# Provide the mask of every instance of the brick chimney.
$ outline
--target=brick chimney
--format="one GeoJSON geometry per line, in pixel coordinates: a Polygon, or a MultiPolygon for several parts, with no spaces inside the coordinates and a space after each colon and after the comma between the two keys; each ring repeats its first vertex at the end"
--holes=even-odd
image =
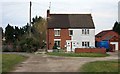
{"type": "Polygon", "coordinates": [[[47,19],[50,15],[50,10],[48,8],[47,13],[47,19]]]}

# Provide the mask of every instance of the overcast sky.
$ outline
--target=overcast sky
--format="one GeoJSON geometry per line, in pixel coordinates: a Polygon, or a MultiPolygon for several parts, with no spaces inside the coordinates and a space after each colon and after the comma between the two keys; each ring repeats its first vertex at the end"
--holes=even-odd
{"type": "MultiPolygon", "coordinates": [[[[101,31],[104,30],[108,30],[113,28],[114,22],[118,20],[118,1],[120,0],[32,0],[30,1],[32,1],[32,17],[37,16],[35,15],[41,16],[45,18],[46,18],[46,11],[49,7],[49,2],[51,2],[51,13],[66,13],[70,14],[73,13],[90,14],[91,12],[93,19],[96,29],[96,34],[101,31]]],[[[27,22],[29,22],[29,2],[30,0],[5,0],[1,0],[0,3],[0,19],[3,21],[0,21],[1,24],[2,22],[2,27],[4,28],[6,27],[8,23],[13,26],[17,26],[21,27],[25,25],[26,25],[27,22]]]]}

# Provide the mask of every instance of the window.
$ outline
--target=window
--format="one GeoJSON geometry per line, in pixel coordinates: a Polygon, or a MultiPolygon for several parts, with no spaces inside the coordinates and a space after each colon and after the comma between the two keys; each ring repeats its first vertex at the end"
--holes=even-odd
{"type": "Polygon", "coordinates": [[[82,34],[86,34],[84,35],[89,34],[89,29],[82,29],[82,34]]]}
{"type": "Polygon", "coordinates": [[[54,43],[58,46],[56,47],[60,47],[60,41],[56,41],[54,43]]]}
{"type": "Polygon", "coordinates": [[[84,30],[82,28],[82,34],[84,34],[84,30]]]}
{"type": "Polygon", "coordinates": [[[89,34],[89,29],[87,29],[87,34],[89,34]]]}
{"type": "Polygon", "coordinates": [[[84,42],[82,42],[82,46],[84,46],[84,42]]]}
{"type": "Polygon", "coordinates": [[[89,47],[89,42],[82,42],[82,46],[85,47],[89,47]]]}
{"type": "Polygon", "coordinates": [[[69,30],[69,35],[72,36],[73,34],[73,30],[69,30]]]}
{"type": "Polygon", "coordinates": [[[55,36],[60,36],[60,30],[54,30],[55,36]]]}

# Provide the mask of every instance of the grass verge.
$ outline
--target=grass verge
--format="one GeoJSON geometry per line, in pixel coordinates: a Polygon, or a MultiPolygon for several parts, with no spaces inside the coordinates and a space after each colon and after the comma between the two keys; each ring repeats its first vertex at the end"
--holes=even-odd
{"type": "Polygon", "coordinates": [[[80,72],[118,72],[119,71],[118,68],[118,64],[120,64],[120,62],[116,61],[94,61],[96,62],[91,62],[83,65],[81,69],[80,68],[80,72]]]}
{"type": "Polygon", "coordinates": [[[16,64],[17,64],[25,60],[27,57],[21,55],[11,54],[2,54],[2,72],[8,72],[12,70],[16,64]]]}
{"type": "Polygon", "coordinates": [[[59,56],[72,57],[104,57],[109,56],[109,54],[105,54],[95,53],[67,53],[55,52],[46,53],[49,55],[59,56]]]}

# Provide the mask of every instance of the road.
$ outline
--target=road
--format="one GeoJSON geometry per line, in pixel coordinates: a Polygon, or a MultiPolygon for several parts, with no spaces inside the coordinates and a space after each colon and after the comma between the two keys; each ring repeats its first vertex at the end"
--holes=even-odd
{"type": "MultiPolygon", "coordinates": [[[[83,64],[94,61],[110,60],[113,60],[118,59],[118,53],[114,53],[116,52],[112,53],[108,53],[112,56],[106,57],[93,57],[95,58],[91,57],[63,57],[51,56],[44,54],[28,54],[26,55],[30,57],[25,61],[16,66],[15,70],[11,72],[79,72],[79,71],[83,64]]],[[[27,54],[22,54],[25,55],[27,54]]]]}

